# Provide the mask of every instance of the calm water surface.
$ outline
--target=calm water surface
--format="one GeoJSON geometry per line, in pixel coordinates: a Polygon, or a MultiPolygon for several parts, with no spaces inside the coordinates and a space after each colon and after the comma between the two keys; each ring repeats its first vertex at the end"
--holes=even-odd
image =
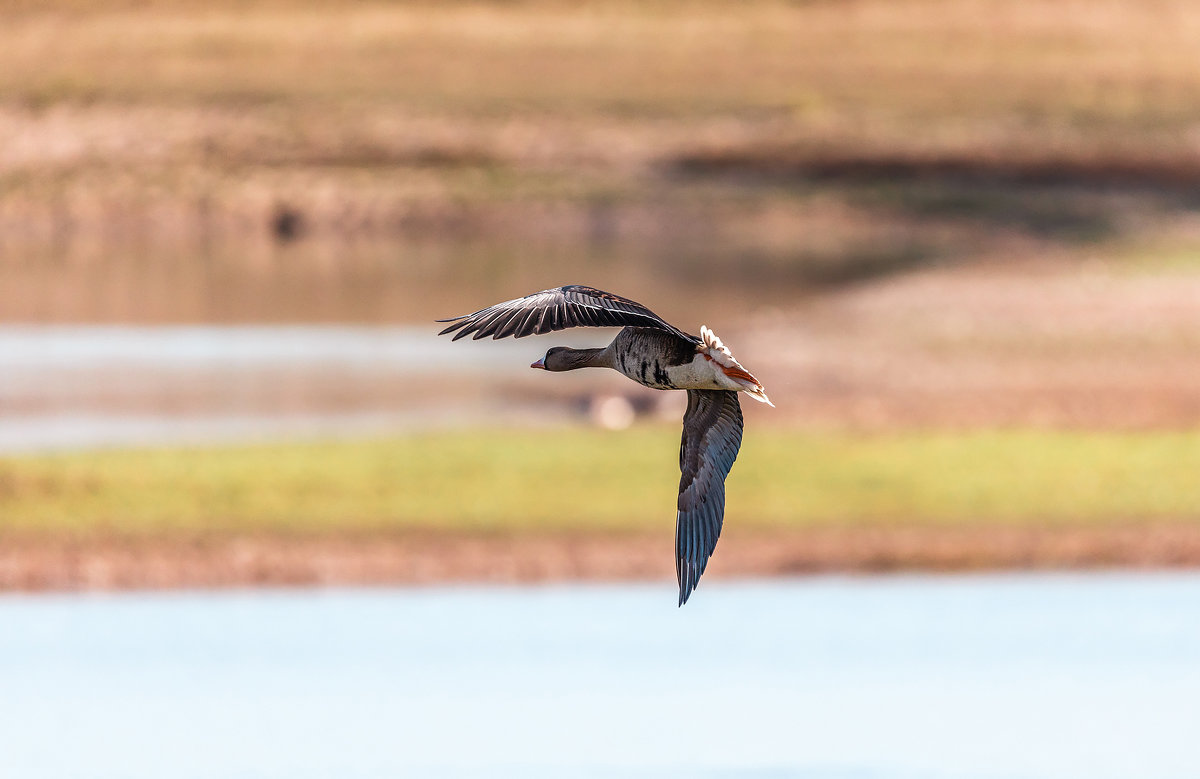
{"type": "MultiPolygon", "coordinates": [[[[555,337],[457,342],[436,335],[441,326],[431,322],[417,326],[60,326],[0,325],[0,454],[60,449],[255,441],[297,437],[379,434],[423,427],[475,423],[534,409],[544,422],[563,421],[564,407],[517,391],[501,393],[489,406],[470,394],[482,376],[492,385],[507,388],[530,380],[529,364],[561,339],[555,337]]],[[[604,345],[614,333],[605,331],[583,331],[570,340],[576,346],[604,345]]]]}
{"type": "Polygon", "coordinates": [[[670,585],[19,596],[0,597],[0,711],[6,777],[104,777],[698,776],[743,777],[1194,777],[1200,774],[1200,574],[838,578],[758,583],[709,582],[687,608],[677,610],[670,585]]]}

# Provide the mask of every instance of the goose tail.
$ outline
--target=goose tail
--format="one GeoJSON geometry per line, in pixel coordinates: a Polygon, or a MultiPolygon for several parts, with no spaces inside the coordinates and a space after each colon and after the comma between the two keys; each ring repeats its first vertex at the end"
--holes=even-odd
{"type": "Polygon", "coordinates": [[[774,404],[769,399],[761,382],[741,365],[733,356],[731,352],[711,329],[702,325],[700,329],[702,344],[697,347],[697,351],[704,351],[720,368],[723,373],[737,385],[739,389],[757,401],[765,403],[774,408],[774,404]]]}
{"type": "Polygon", "coordinates": [[[745,391],[748,396],[760,402],[765,403],[773,408],[775,407],[775,404],[770,400],[762,386],[760,385],[752,389],[746,389],[745,391]]]}

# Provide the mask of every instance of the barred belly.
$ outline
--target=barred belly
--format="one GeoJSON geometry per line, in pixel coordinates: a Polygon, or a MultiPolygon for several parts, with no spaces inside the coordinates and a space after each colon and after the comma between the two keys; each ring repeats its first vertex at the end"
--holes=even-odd
{"type": "Polygon", "coordinates": [[[623,374],[634,381],[645,386],[661,390],[684,389],[689,385],[679,383],[679,369],[688,366],[696,356],[695,345],[673,334],[658,329],[630,327],[621,331],[611,346],[615,360],[615,367],[623,374]]]}

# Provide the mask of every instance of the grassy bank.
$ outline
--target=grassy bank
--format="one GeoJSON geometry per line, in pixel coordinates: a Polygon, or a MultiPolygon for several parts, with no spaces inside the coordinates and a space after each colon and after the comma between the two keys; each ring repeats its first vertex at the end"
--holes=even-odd
{"type": "Polygon", "coordinates": [[[1186,2],[1085,4],[1050,0],[1014,4],[989,0],[869,0],[860,3],[702,2],[354,3],[301,0],[225,3],[76,0],[46,4],[2,0],[5,45],[0,52],[0,215],[30,231],[114,234],[146,220],[167,232],[255,232],[282,223],[321,232],[474,229],[488,232],[561,221],[533,209],[514,219],[503,203],[563,203],[565,215],[587,223],[590,206],[660,207],[657,217],[701,223],[687,208],[737,200],[758,210],[842,185],[853,185],[843,218],[869,227],[886,214],[967,218],[1040,234],[1099,236],[1121,206],[1045,195],[1040,206],[1012,192],[1054,185],[1180,194],[1200,170],[1192,138],[1200,113],[1200,71],[1195,66],[1196,18],[1186,2]]]}
{"type": "MultiPolygon", "coordinates": [[[[1064,140],[1081,131],[1095,142],[1130,143],[1152,151],[1152,140],[1187,149],[1187,141],[1172,134],[1192,127],[1200,111],[1192,97],[1200,82],[1193,58],[1197,20],[1189,2],[1108,2],[1102,10],[1070,0],[1034,0],[1016,5],[998,0],[869,0],[857,3],[727,2],[560,2],[339,3],[322,0],[261,0],[254,2],[79,0],[45,3],[2,0],[7,44],[0,53],[0,97],[33,107],[104,103],[231,108],[249,122],[248,108],[269,122],[278,111],[298,106],[402,108],[425,114],[494,119],[520,115],[625,121],[644,119],[733,117],[819,137],[949,148],[990,140],[1008,147],[1021,139],[1064,140]]],[[[273,148],[264,137],[254,151],[281,159],[302,150],[294,144],[273,148]]],[[[317,146],[335,142],[287,125],[279,115],[278,129],[317,146]]],[[[344,149],[349,161],[385,151],[368,145],[344,149]]],[[[251,134],[226,140],[229,152],[255,137],[251,134]]],[[[346,125],[349,134],[387,129],[346,125]]]]}
{"type": "MultiPolygon", "coordinates": [[[[586,430],[435,433],[377,441],[151,451],[121,451],[0,458],[0,529],[20,535],[92,534],[141,536],[170,534],[375,532],[412,529],[486,532],[652,530],[672,523],[676,481],[677,431],[652,428],[613,433],[586,430]]],[[[865,436],[751,429],[728,485],[729,520],[741,527],[773,530],[850,527],[1082,525],[1200,521],[1200,433],[1093,433],[1051,432],[909,433],[865,436]]]]}

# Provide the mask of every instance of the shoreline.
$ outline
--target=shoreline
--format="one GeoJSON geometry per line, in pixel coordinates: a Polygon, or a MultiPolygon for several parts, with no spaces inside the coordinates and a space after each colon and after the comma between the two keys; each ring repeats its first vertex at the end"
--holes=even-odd
{"type": "MultiPolygon", "coordinates": [[[[470,534],[425,532],[347,535],[241,535],[185,537],[124,537],[84,538],[17,536],[0,539],[0,592],[65,592],[263,587],[537,583],[556,581],[669,581],[674,578],[670,529],[659,532],[470,534]]],[[[1029,527],[969,527],[817,528],[787,531],[726,531],[704,578],[769,577],[836,573],[863,574],[926,572],[1200,568],[1200,525],[1180,522],[1148,525],[1029,527]]]]}

